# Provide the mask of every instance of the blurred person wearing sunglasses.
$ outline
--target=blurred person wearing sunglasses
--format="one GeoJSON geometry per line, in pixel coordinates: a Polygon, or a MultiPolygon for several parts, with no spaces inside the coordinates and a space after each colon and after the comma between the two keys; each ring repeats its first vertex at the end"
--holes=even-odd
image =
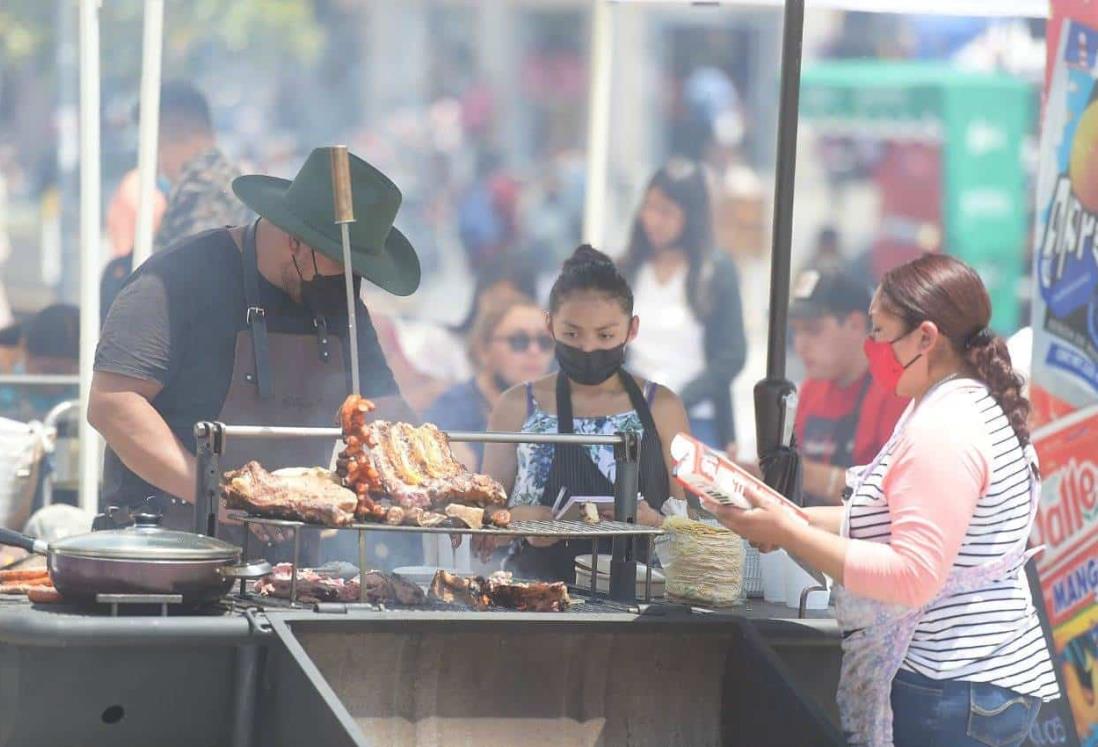
{"type": "MultiPolygon", "coordinates": [[[[545,328],[545,313],[534,301],[522,295],[512,295],[488,305],[479,312],[472,326],[469,341],[469,355],[476,372],[472,378],[444,392],[425,413],[425,420],[435,424],[445,431],[486,431],[490,413],[504,392],[518,384],[539,378],[547,372],[553,357],[554,341],[545,328]]],[[[452,445],[458,459],[474,470],[479,469],[484,453],[484,444],[456,444],[452,445]]]]}

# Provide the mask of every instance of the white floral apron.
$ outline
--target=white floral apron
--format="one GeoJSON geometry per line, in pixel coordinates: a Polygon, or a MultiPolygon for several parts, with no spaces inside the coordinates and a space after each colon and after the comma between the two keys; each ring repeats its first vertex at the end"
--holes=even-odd
{"type": "MultiPolygon", "coordinates": [[[[891,690],[893,678],[900,669],[915,631],[926,609],[945,597],[977,590],[1019,568],[1043,548],[1026,549],[1027,540],[1023,539],[997,559],[977,566],[952,569],[943,588],[935,598],[922,607],[914,609],[900,605],[880,602],[850,592],[837,584],[832,591],[837,621],[844,635],[841,646],[843,652],[837,698],[842,727],[849,744],[870,747],[893,747],[893,715],[891,707],[891,690]]],[[[853,473],[855,496],[891,448],[913,410],[907,413],[888,442],[868,468],[853,473]]],[[[1030,524],[1038,509],[1040,485],[1037,474],[1035,449],[1030,445],[1025,448],[1025,456],[1030,465],[1030,524]]],[[[852,501],[847,501],[840,534],[849,538],[849,524],[852,501]]],[[[937,386],[923,401],[941,392],[937,386]]]]}

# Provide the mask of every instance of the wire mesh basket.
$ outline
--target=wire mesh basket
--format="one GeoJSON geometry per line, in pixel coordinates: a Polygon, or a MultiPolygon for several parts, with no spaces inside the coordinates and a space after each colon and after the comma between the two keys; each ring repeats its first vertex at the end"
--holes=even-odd
{"type": "Polygon", "coordinates": [[[763,598],[763,587],[759,551],[744,540],[745,552],[744,581],[744,593],[749,598],[763,598]]]}

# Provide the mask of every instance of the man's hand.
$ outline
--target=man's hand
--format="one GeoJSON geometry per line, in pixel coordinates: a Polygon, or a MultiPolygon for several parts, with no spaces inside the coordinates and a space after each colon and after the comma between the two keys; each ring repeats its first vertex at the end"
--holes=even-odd
{"type": "MultiPolygon", "coordinates": [[[[293,539],[294,529],[251,523],[248,530],[262,543],[269,546],[293,539]]],[[[226,509],[223,502],[218,511],[218,523],[228,525],[239,526],[242,522],[226,509]]]]}

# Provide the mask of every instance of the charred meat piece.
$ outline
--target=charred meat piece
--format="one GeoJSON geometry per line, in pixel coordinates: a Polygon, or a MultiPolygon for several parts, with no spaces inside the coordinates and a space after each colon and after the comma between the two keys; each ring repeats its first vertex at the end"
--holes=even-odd
{"type": "Polygon", "coordinates": [[[371,571],[366,574],[367,594],[370,601],[377,603],[397,604],[411,606],[424,604],[427,596],[419,586],[395,574],[378,571],[371,571]]]}
{"type": "Polygon", "coordinates": [[[492,526],[500,528],[507,528],[511,525],[512,517],[509,510],[500,508],[489,512],[486,508],[486,516],[485,523],[492,526]]]}
{"type": "Polygon", "coordinates": [[[417,525],[423,527],[437,527],[441,526],[448,521],[448,517],[442,514],[430,511],[422,511],[417,520],[417,525]]]}
{"type": "Polygon", "coordinates": [[[560,612],[568,608],[571,601],[568,595],[566,585],[562,582],[537,582],[523,583],[493,578],[487,581],[487,590],[492,606],[519,611],[542,612],[560,612]]]}
{"type": "Polygon", "coordinates": [[[592,502],[585,502],[582,507],[582,517],[583,521],[589,524],[596,524],[601,521],[596,504],[592,502]]]}
{"type": "Polygon", "coordinates": [[[484,509],[457,504],[449,504],[445,509],[446,515],[459,521],[465,526],[471,529],[479,529],[483,528],[484,521],[484,509]]]}
{"type": "MultiPolygon", "coordinates": [[[[297,591],[299,600],[308,603],[341,601],[346,602],[358,601],[359,589],[357,578],[345,579],[319,572],[313,569],[299,569],[297,577],[297,591]]],[[[291,590],[292,564],[282,563],[275,566],[271,574],[256,583],[256,591],[261,595],[289,599],[291,590]]]]}
{"type": "Polygon", "coordinates": [[[283,470],[268,472],[257,462],[251,461],[238,470],[225,473],[221,492],[228,508],[242,509],[253,515],[301,521],[332,526],[344,526],[353,523],[358,497],[351,491],[341,486],[331,473],[321,468],[283,470]]]}
{"type": "Polygon", "coordinates": [[[490,602],[482,587],[487,583],[482,577],[463,577],[440,569],[435,575],[429,588],[428,597],[446,604],[463,606],[475,610],[482,611],[488,609],[490,602]]]}

